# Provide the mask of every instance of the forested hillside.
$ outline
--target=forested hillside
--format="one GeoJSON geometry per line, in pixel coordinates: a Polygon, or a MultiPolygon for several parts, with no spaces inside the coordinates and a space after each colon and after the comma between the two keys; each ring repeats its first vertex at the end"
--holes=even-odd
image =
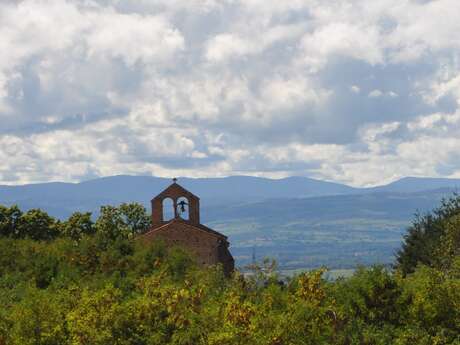
{"type": "Polygon", "coordinates": [[[0,345],[45,344],[49,345],[164,344],[360,344],[396,344],[403,345],[460,344],[460,196],[453,196],[430,213],[416,218],[409,229],[393,271],[379,266],[358,268],[353,277],[331,281],[324,279],[325,268],[300,274],[281,281],[274,262],[267,260],[249,268],[252,274],[244,276],[238,272],[226,279],[219,267],[203,269],[195,266],[191,257],[179,248],[165,248],[162,243],[143,244],[135,240],[136,234],[144,232],[148,225],[145,210],[138,204],[125,204],[118,207],[104,207],[94,224],[88,214],[75,214],[66,221],[60,223],[37,209],[23,213],[16,207],[0,207],[0,345]]]}

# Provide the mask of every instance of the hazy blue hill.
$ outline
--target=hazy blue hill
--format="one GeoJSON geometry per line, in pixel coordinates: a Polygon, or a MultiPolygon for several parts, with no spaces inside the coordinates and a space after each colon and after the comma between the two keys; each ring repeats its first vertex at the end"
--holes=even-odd
{"type": "MultiPolygon", "coordinates": [[[[291,177],[283,179],[272,179],[243,176],[234,176],[223,178],[180,178],[180,183],[200,197],[203,205],[216,205],[245,203],[280,198],[302,198],[316,196],[326,196],[347,194],[383,192],[394,192],[407,193],[444,188],[460,189],[460,179],[417,178],[411,177],[401,179],[388,185],[371,188],[354,188],[341,184],[316,180],[303,177],[291,177]]],[[[126,201],[137,201],[148,205],[150,199],[171,183],[171,179],[143,176],[113,176],[77,183],[53,183],[33,184],[18,186],[0,186],[0,203],[17,203],[24,208],[38,207],[45,208],[55,216],[67,217],[74,209],[97,210],[100,205],[110,203],[114,204],[126,201]]]]}
{"type": "MultiPolygon", "coordinates": [[[[77,183],[55,183],[33,184],[21,186],[0,186],[0,203],[10,204],[17,203],[24,209],[38,207],[43,208],[55,216],[60,217],[66,217],[72,212],[76,210],[92,211],[96,212],[102,204],[118,204],[122,202],[136,201],[147,205],[152,198],[171,183],[170,179],[142,176],[113,176],[77,183]]],[[[205,178],[201,179],[181,178],[179,183],[200,197],[204,206],[209,205],[235,203],[264,200],[271,198],[298,197],[341,194],[355,192],[354,188],[339,184],[300,177],[293,177],[277,180],[255,177],[236,176],[224,178],[205,178]]]]}
{"type": "MultiPolygon", "coordinates": [[[[348,194],[383,192],[393,192],[408,193],[443,188],[449,188],[456,189],[460,187],[460,179],[405,178],[387,185],[371,188],[354,188],[341,184],[323,181],[302,177],[291,177],[283,179],[272,179],[243,176],[233,176],[224,178],[180,178],[180,183],[200,197],[204,206],[213,205],[230,205],[281,198],[301,198],[317,196],[328,196],[348,194]]],[[[148,205],[150,199],[171,183],[171,179],[143,176],[113,176],[77,183],[53,183],[33,184],[18,186],[0,186],[0,203],[12,204],[17,203],[24,208],[40,207],[46,209],[55,216],[66,217],[76,209],[80,210],[97,211],[101,204],[115,204],[127,201],[137,201],[148,205]]]]}
{"type": "Polygon", "coordinates": [[[450,188],[456,190],[460,190],[460,179],[436,178],[410,177],[406,177],[391,183],[387,185],[371,188],[368,190],[371,191],[402,192],[409,192],[409,193],[428,190],[447,188],[450,188]]]}
{"type": "Polygon", "coordinates": [[[302,177],[292,177],[281,179],[270,179],[257,177],[239,176],[231,176],[233,177],[221,178],[199,179],[181,179],[181,184],[197,193],[201,198],[217,196],[245,199],[243,198],[256,199],[294,197],[300,197],[324,195],[331,195],[349,193],[355,191],[354,188],[341,184],[323,181],[302,177]]]}
{"type": "Polygon", "coordinates": [[[417,210],[421,212],[428,211],[443,197],[452,194],[452,189],[446,188],[410,193],[388,192],[379,192],[300,198],[271,199],[259,202],[213,207],[208,207],[205,217],[209,221],[258,217],[265,217],[271,219],[277,219],[283,222],[293,219],[304,218],[310,220],[321,220],[326,218],[329,220],[360,217],[381,217],[395,219],[406,219],[414,215],[417,210]]]}

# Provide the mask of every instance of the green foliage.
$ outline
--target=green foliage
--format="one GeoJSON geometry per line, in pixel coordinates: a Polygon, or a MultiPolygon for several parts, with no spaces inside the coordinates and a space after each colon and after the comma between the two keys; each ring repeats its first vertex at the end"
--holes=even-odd
{"type": "Polygon", "coordinates": [[[66,221],[61,222],[50,216],[45,212],[39,209],[31,209],[24,213],[15,205],[8,207],[0,205],[0,237],[8,237],[20,239],[29,238],[36,241],[48,241],[53,240],[59,237],[67,237],[79,242],[84,236],[96,234],[107,244],[120,238],[132,238],[148,230],[151,224],[151,220],[144,207],[137,203],[123,203],[119,207],[109,206],[102,206],[99,217],[94,224],[89,212],[84,213],[78,212],[73,213],[66,221]]]}
{"type": "Polygon", "coordinates": [[[88,344],[97,345],[114,344],[124,334],[119,324],[125,311],[122,305],[122,295],[121,291],[113,287],[109,286],[94,292],[87,290],[83,291],[77,305],[67,314],[66,318],[70,343],[75,344],[88,344]]]}
{"type": "Polygon", "coordinates": [[[267,260],[254,267],[252,275],[244,276],[237,272],[230,278],[225,278],[221,267],[197,268],[191,258],[181,248],[167,248],[160,242],[149,244],[121,238],[108,243],[96,235],[85,235],[78,241],[68,238],[45,242],[39,242],[29,239],[0,239],[0,344],[241,344],[444,344],[454,344],[460,333],[460,258],[454,259],[448,272],[424,266],[407,276],[392,273],[383,267],[359,268],[351,278],[328,282],[324,277],[324,269],[304,273],[293,277],[287,282],[281,283],[274,262],[267,260]]]}
{"type": "Polygon", "coordinates": [[[14,205],[9,208],[0,204],[0,237],[17,237],[18,225],[22,215],[22,211],[18,207],[17,205],[14,205]]]}
{"type": "Polygon", "coordinates": [[[96,231],[98,236],[99,236],[107,241],[112,241],[118,238],[127,238],[130,236],[130,232],[128,228],[123,219],[122,214],[119,208],[112,206],[102,206],[100,211],[100,215],[95,224],[96,231]]]}
{"type": "Polygon", "coordinates": [[[399,321],[400,309],[398,305],[401,292],[400,287],[397,283],[395,276],[382,266],[376,266],[369,268],[360,267],[351,278],[337,281],[334,287],[336,295],[344,308],[344,312],[349,318],[362,320],[369,325],[381,326],[385,324],[397,325],[399,321]]]}
{"type": "MultiPolygon", "coordinates": [[[[433,267],[438,265],[440,259],[439,255],[447,241],[452,240],[459,244],[458,231],[456,231],[457,237],[453,237],[449,235],[449,227],[452,231],[452,222],[458,225],[458,216],[460,216],[460,195],[454,194],[451,198],[442,200],[441,205],[430,213],[423,215],[417,215],[415,219],[406,234],[402,248],[397,255],[397,263],[396,267],[404,274],[413,273],[418,264],[423,264],[433,267]]],[[[453,244],[449,244],[451,253],[453,244]]]]}
{"type": "Polygon", "coordinates": [[[150,225],[150,218],[142,205],[135,203],[128,204],[124,203],[120,207],[108,206],[102,206],[101,208],[100,215],[95,224],[96,233],[108,241],[113,241],[119,237],[124,238],[131,238],[146,231],[150,225]]]}
{"type": "Polygon", "coordinates": [[[30,238],[34,240],[51,240],[57,237],[59,233],[60,222],[50,216],[45,212],[39,209],[31,209],[22,215],[19,220],[18,231],[18,238],[30,238]]]}
{"type": "MultiPolygon", "coordinates": [[[[367,345],[460,344],[460,294],[459,217],[451,212],[438,211],[443,220],[437,228],[439,237],[436,245],[417,246],[431,251],[430,265],[424,265],[422,252],[417,253],[412,273],[402,270],[392,272],[382,266],[358,268],[350,278],[331,281],[324,279],[326,268],[303,273],[281,282],[275,261],[267,260],[251,266],[247,275],[236,272],[228,279],[220,266],[204,268],[197,267],[187,252],[180,248],[168,248],[161,242],[145,243],[135,240],[134,235],[145,230],[147,223],[141,209],[136,206],[127,210],[123,207],[104,207],[98,220],[93,225],[89,214],[74,214],[66,222],[60,223],[34,210],[23,215],[17,208],[2,208],[0,247],[0,344],[89,345],[97,344],[142,345],[154,344],[195,345],[267,345],[302,344],[367,345]],[[16,229],[27,214],[27,221],[34,226],[17,235],[16,229]],[[49,230],[59,228],[58,236],[49,230]]],[[[434,231],[428,218],[419,224],[434,231]]]]}
{"type": "Polygon", "coordinates": [[[445,269],[449,269],[453,264],[456,258],[460,257],[460,213],[447,219],[444,223],[443,232],[440,238],[439,243],[434,252],[434,258],[433,262],[435,262],[437,267],[445,269]]]}
{"type": "Polygon", "coordinates": [[[422,265],[415,273],[410,276],[404,281],[403,294],[402,298],[408,307],[406,316],[409,322],[428,330],[433,334],[444,333],[448,330],[460,335],[460,279],[452,277],[439,270],[431,268],[422,265]]]}
{"type": "Polygon", "coordinates": [[[85,235],[92,235],[95,231],[94,225],[91,219],[91,213],[89,212],[84,213],[78,212],[74,212],[62,225],[62,234],[66,237],[71,238],[75,240],[79,240],[85,235]]]}
{"type": "Polygon", "coordinates": [[[141,204],[137,203],[122,203],[119,207],[124,223],[129,230],[132,236],[138,235],[143,233],[150,227],[151,223],[151,219],[146,210],[141,204]]]}
{"type": "Polygon", "coordinates": [[[67,340],[66,325],[62,322],[66,315],[72,296],[66,291],[60,291],[60,295],[52,294],[47,291],[39,290],[33,287],[29,287],[20,301],[10,307],[8,316],[10,327],[7,332],[8,344],[17,345],[34,345],[38,344],[49,345],[57,345],[64,344],[67,340]]]}

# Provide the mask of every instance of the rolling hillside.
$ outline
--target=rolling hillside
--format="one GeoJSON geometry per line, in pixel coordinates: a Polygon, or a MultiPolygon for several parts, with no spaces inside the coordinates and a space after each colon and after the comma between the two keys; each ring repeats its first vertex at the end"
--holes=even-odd
{"type": "Polygon", "coordinates": [[[262,202],[211,208],[207,209],[204,220],[207,224],[227,234],[232,244],[232,251],[240,265],[250,263],[254,250],[258,258],[268,256],[276,258],[284,268],[291,269],[326,265],[335,268],[350,268],[360,264],[367,265],[375,263],[391,264],[394,253],[399,249],[404,232],[417,211],[421,213],[428,211],[437,205],[442,198],[452,194],[451,188],[413,193],[387,193],[381,192],[292,199],[275,199],[262,202]]]}

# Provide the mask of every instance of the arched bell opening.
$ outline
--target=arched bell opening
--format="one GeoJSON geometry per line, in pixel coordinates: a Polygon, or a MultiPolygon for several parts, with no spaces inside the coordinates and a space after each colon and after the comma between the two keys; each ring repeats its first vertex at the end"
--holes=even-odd
{"type": "Polygon", "coordinates": [[[168,221],[175,218],[174,206],[174,202],[173,199],[168,197],[169,198],[165,198],[162,202],[163,214],[163,221],[168,221]]]}
{"type": "Polygon", "coordinates": [[[189,219],[190,221],[189,200],[185,197],[179,197],[177,201],[177,213],[180,218],[188,221],[189,219]]]}

